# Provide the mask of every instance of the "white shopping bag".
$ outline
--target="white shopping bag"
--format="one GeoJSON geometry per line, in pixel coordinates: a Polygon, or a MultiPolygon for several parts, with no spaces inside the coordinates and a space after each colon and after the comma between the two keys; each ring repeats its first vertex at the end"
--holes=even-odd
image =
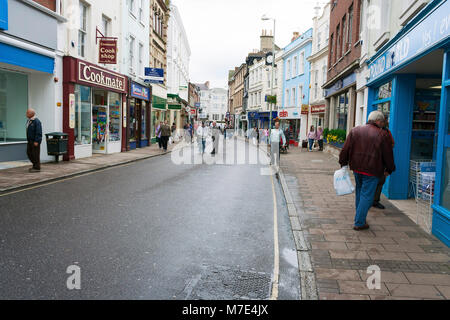
{"type": "Polygon", "coordinates": [[[339,170],[335,172],[334,177],[334,187],[338,196],[341,196],[351,194],[355,191],[355,188],[352,183],[350,177],[349,171],[347,166],[345,166],[339,170]]]}

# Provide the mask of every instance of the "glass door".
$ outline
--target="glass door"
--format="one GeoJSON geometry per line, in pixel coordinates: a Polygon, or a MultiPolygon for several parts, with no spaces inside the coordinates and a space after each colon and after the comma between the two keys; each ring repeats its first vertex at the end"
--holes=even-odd
{"type": "Polygon", "coordinates": [[[93,90],[92,122],[92,147],[94,153],[106,153],[106,147],[108,135],[108,93],[102,90],[93,90]]]}

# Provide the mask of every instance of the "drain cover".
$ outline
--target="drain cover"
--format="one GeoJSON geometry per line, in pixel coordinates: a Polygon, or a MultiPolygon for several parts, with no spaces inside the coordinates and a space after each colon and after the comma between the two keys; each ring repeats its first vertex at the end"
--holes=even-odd
{"type": "Polygon", "coordinates": [[[190,294],[188,295],[187,300],[268,300],[270,296],[271,284],[271,275],[266,273],[251,271],[244,271],[234,268],[219,266],[206,266],[200,278],[193,288],[190,294]]]}

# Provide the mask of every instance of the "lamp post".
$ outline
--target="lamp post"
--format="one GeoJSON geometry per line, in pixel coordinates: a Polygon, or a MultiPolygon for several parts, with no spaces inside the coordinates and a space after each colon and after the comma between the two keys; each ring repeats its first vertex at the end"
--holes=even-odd
{"type": "MultiPolygon", "coordinates": [[[[273,92],[274,88],[274,77],[275,57],[275,35],[276,21],[274,18],[270,18],[265,15],[263,15],[261,19],[263,20],[261,21],[266,21],[273,20],[274,25],[273,28],[273,37],[272,58],[272,64],[271,85],[271,94],[272,98],[274,96],[273,92]]],[[[273,103],[269,103],[269,108],[270,112],[269,117],[269,136],[270,136],[272,128],[272,115],[273,109],[272,107],[273,103]]]]}

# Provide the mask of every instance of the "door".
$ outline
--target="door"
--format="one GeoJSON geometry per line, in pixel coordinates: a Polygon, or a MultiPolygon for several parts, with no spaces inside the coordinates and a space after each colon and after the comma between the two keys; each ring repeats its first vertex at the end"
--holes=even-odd
{"type": "Polygon", "coordinates": [[[93,153],[106,153],[106,148],[108,136],[108,95],[106,91],[100,90],[93,90],[92,122],[92,145],[93,153]]]}
{"type": "Polygon", "coordinates": [[[143,122],[142,124],[142,105],[141,100],[136,100],[136,107],[135,114],[137,122],[136,125],[134,134],[135,136],[136,144],[137,148],[140,148],[141,146],[141,135],[143,122]]]}

